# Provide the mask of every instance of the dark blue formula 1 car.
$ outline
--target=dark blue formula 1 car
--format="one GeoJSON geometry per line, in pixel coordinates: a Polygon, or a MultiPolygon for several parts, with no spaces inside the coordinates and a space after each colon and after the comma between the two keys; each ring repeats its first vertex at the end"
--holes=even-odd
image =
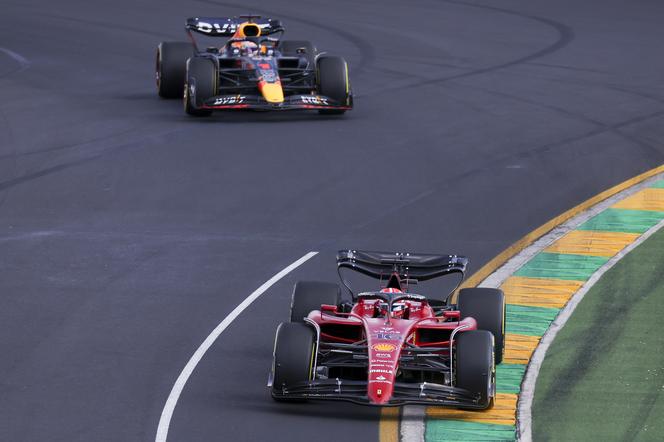
{"type": "Polygon", "coordinates": [[[186,114],[197,116],[207,116],[216,110],[252,109],[257,110],[317,110],[323,114],[342,114],[354,106],[346,62],[343,58],[319,53],[311,42],[281,40],[284,28],[279,20],[262,18],[258,16],[242,16],[238,18],[189,18],[186,22],[186,31],[192,42],[163,42],[158,45],[156,61],[156,79],[159,96],[166,98],[183,97],[186,114]],[[216,44],[201,48],[194,33],[201,39],[205,39],[216,44]]]}

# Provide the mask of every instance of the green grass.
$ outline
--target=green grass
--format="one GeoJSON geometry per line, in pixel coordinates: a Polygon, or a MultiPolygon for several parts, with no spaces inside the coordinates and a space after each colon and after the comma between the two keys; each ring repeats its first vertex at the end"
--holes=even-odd
{"type": "Polygon", "coordinates": [[[604,275],[587,294],[549,349],[538,378],[533,407],[533,439],[537,441],[546,440],[576,441],[597,440],[664,440],[664,228],[634,250],[604,275]]]}

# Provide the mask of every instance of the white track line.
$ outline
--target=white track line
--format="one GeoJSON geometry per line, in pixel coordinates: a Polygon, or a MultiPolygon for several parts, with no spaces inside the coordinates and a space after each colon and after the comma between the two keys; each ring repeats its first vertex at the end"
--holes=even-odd
{"type": "Polygon", "coordinates": [[[208,336],[195,352],[181,372],[172,388],[162,411],[156,435],[155,442],[166,442],[171,419],[178,400],[189,378],[207,351],[226,328],[251,304],[274,284],[301,265],[319,253],[313,251],[306,254],[276,274],[253,292],[229,314],[223,320],[208,336]]]}

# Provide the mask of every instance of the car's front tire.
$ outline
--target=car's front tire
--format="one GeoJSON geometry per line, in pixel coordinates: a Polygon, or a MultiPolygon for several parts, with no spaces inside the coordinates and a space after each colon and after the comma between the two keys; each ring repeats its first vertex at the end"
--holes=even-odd
{"type": "Polygon", "coordinates": [[[495,373],[494,342],[493,335],[485,330],[474,330],[458,334],[456,338],[456,366],[455,371],[456,379],[455,386],[479,395],[479,408],[486,409],[490,408],[494,405],[495,397],[495,373]]]}
{"type": "MultiPolygon", "coordinates": [[[[346,62],[343,58],[334,56],[322,56],[317,59],[317,67],[316,65],[318,94],[332,98],[340,104],[346,106],[352,106],[352,98],[348,73],[348,67],[346,62]]],[[[323,109],[318,112],[322,114],[343,114],[346,110],[334,109],[323,109]]]]}
{"type": "Polygon", "coordinates": [[[315,370],[316,335],[314,330],[309,326],[303,323],[282,323],[278,326],[275,338],[271,393],[274,399],[280,401],[290,399],[283,393],[288,387],[299,383],[309,381],[314,378],[315,370]]]}
{"type": "Polygon", "coordinates": [[[208,99],[216,95],[217,71],[213,61],[205,58],[193,57],[188,60],[186,64],[186,82],[184,92],[184,108],[186,113],[193,116],[207,116],[211,115],[212,111],[208,109],[200,109],[199,107],[208,99]]]}

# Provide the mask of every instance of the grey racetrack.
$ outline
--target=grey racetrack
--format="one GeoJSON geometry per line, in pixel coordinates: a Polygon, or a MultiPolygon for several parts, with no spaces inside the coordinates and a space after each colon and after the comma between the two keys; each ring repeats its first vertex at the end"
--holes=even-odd
{"type": "Polygon", "coordinates": [[[223,318],[264,281],[310,250],[321,253],[267,291],[221,335],[192,374],[175,409],[168,441],[377,440],[379,409],[336,403],[276,404],[265,388],[276,324],[287,319],[291,286],[297,278],[335,281],[334,252],[343,247],[466,254],[476,269],[530,230],[599,192],[664,162],[664,3],[658,0],[324,1],[280,0],[247,2],[127,0],[0,0],[0,441],[151,441],[173,382],[198,346],[223,318]],[[159,41],[183,40],[186,16],[258,13],[283,19],[289,39],[312,39],[319,48],[348,58],[356,108],[341,118],[305,113],[220,113],[203,120],[185,116],[180,101],[159,100],[154,85],[154,51],[159,41]]]}

